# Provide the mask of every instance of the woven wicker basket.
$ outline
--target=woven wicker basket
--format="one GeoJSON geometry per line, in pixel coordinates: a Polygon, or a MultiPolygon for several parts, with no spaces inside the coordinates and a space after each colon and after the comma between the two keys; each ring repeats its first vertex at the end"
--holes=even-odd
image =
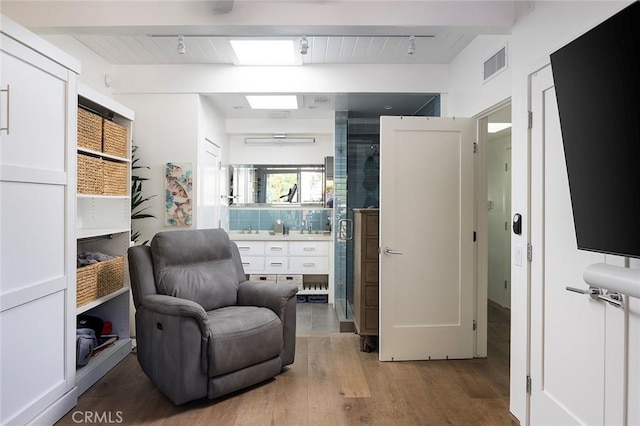
{"type": "Polygon", "coordinates": [[[85,266],[77,269],[76,305],[78,307],[82,306],[98,298],[98,270],[100,266],[97,262],[96,264],[85,266]]]}
{"type": "Polygon", "coordinates": [[[127,129],[111,121],[105,119],[103,122],[102,147],[103,152],[107,154],[117,156],[123,158],[128,158],[127,145],[127,129]]]}
{"type": "Polygon", "coordinates": [[[81,108],[78,108],[77,123],[77,142],[78,146],[84,148],[100,152],[102,148],[103,131],[102,128],[102,118],[98,115],[81,108]]]}
{"type": "Polygon", "coordinates": [[[124,284],[124,256],[119,256],[112,259],[82,267],[77,269],[77,285],[76,306],[79,307],[112,293],[122,288],[124,284]]]}
{"type": "Polygon", "coordinates": [[[107,195],[127,195],[127,191],[129,183],[128,174],[128,163],[120,163],[106,160],[102,160],[102,164],[104,176],[102,194],[107,195]]]}
{"type": "Polygon", "coordinates": [[[97,297],[99,298],[107,295],[122,288],[124,281],[124,256],[119,256],[112,259],[98,263],[99,267],[98,272],[97,297]]]}
{"type": "Polygon", "coordinates": [[[104,172],[103,161],[99,158],[78,154],[77,157],[77,192],[81,194],[103,194],[104,182],[104,172]]]}

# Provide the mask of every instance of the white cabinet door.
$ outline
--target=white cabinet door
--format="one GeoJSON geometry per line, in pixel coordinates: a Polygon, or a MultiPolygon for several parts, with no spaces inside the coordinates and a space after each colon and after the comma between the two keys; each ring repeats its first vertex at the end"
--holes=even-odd
{"type": "Polygon", "coordinates": [[[327,274],[329,269],[328,257],[312,256],[292,256],[290,259],[289,272],[297,274],[327,274]]]}
{"type": "Polygon", "coordinates": [[[290,244],[290,256],[328,256],[330,243],[327,241],[291,241],[290,244]]]}
{"type": "Polygon", "coordinates": [[[287,256],[289,253],[289,243],[285,241],[270,241],[265,243],[265,255],[270,256],[287,256]]]}
{"type": "MultiPolygon", "coordinates": [[[[47,57],[3,34],[2,41],[0,84],[3,90],[0,120],[2,130],[0,138],[0,241],[0,369],[2,376],[0,383],[0,424],[26,424],[38,417],[37,423],[53,423],[76,403],[75,374],[75,242],[74,233],[75,159],[70,141],[75,138],[75,74],[47,57]]],[[[2,33],[16,30],[17,26],[3,19],[2,33]]],[[[26,34],[23,29],[17,33],[26,34]]]]}
{"type": "Polygon", "coordinates": [[[0,62],[2,63],[2,89],[8,88],[8,94],[4,94],[3,99],[2,127],[9,127],[9,133],[3,132],[0,150],[0,160],[2,164],[38,170],[47,170],[59,172],[66,172],[66,128],[67,118],[65,108],[67,100],[67,89],[66,80],[68,71],[59,65],[3,35],[1,41],[3,50],[0,62]]]}
{"type": "Polygon", "coordinates": [[[245,256],[261,256],[265,254],[265,243],[261,241],[236,241],[240,255],[244,259],[245,256]]]}
{"type": "Polygon", "coordinates": [[[287,273],[289,269],[289,258],[285,256],[281,256],[277,257],[267,256],[269,257],[265,257],[265,263],[264,272],[270,274],[280,274],[287,273]]]}

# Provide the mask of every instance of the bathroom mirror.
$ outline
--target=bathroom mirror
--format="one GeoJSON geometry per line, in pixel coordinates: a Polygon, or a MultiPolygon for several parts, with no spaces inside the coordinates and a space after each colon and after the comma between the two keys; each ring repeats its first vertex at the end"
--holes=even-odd
{"type": "Polygon", "coordinates": [[[229,166],[229,204],[235,206],[276,205],[289,206],[293,205],[318,206],[327,206],[327,178],[324,164],[298,165],[256,165],[234,164],[229,166]]]}

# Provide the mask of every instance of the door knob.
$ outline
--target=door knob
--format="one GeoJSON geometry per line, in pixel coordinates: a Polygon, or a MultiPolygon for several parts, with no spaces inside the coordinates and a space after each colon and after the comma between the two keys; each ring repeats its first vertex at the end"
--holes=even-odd
{"type": "Polygon", "coordinates": [[[404,254],[402,252],[391,249],[389,247],[385,247],[383,251],[385,255],[400,255],[404,254]]]}
{"type": "Polygon", "coordinates": [[[573,287],[568,286],[567,285],[566,290],[577,293],[589,295],[593,300],[598,300],[600,295],[602,294],[602,290],[596,287],[590,287],[587,289],[581,289],[573,287]]]}

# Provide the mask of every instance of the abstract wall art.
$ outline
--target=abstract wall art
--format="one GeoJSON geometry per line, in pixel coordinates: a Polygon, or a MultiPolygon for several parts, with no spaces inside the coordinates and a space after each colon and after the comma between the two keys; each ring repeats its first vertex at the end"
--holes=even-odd
{"type": "Polygon", "coordinates": [[[165,213],[165,226],[192,226],[192,166],[190,162],[180,163],[170,162],[166,164],[166,170],[165,174],[166,180],[165,213]]]}

